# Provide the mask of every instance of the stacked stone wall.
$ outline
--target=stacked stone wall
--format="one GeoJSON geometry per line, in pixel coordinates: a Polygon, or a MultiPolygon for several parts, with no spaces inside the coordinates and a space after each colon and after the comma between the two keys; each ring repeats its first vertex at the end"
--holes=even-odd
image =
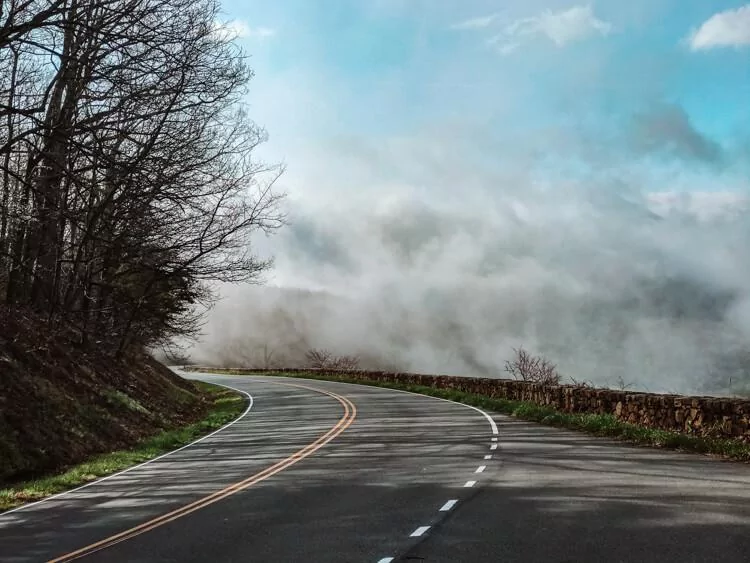
{"type": "Polygon", "coordinates": [[[346,372],[304,369],[271,370],[252,370],[256,372],[267,372],[316,373],[322,375],[344,376],[349,379],[368,381],[393,382],[456,390],[490,397],[519,401],[526,401],[555,408],[561,412],[610,414],[622,421],[645,426],[690,434],[750,438],[750,400],[729,398],[671,395],[642,393],[568,385],[545,385],[515,380],[488,378],[480,378],[379,371],[358,371],[346,372]]]}

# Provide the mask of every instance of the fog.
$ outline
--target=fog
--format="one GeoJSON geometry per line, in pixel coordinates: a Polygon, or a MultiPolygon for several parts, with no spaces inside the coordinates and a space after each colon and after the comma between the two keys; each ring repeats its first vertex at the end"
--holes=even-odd
{"type": "Polygon", "coordinates": [[[202,340],[190,350],[193,361],[212,364],[291,367],[303,365],[305,350],[324,347],[336,353],[360,355],[363,367],[504,378],[503,365],[520,345],[555,362],[563,376],[604,386],[628,385],[653,392],[740,393],[745,391],[747,342],[750,331],[750,278],[745,243],[750,233],[746,198],[737,192],[684,192],[643,190],[634,182],[611,181],[612,173],[541,180],[515,163],[505,167],[458,165],[440,153],[399,151],[386,166],[382,152],[348,156],[343,148],[338,154],[339,174],[325,176],[308,165],[293,179],[309,189],[288,200],[289,225],[270,239],[253,241],[261,253],[274,254],[277,263],[262,287],[220,287],[222,298],[208,316],[202,340]]]}
{"type": "Polygon", "coordinates": [[[249,89],[250,114],[267,128],[271,137],[255,156],[288,166],[277,186],[287,192],[288,225],[272,236],[252,239],[253,251],[276,260],[261,286],[221,286],[221,299],[207,315],[202,338],[188,351],[196,362],[227,365],[300,366],[310,347],[361,357],[362,367],[507,378],[503,365],[520,345],[555,362],[565,379],[658,392],[750,394],[750,259],[750,143],[746,97],[746,50],[691,48],[692,33],[713,14],[711,6],[687,9],[673,0],[641,0],[585,4],[548,0],[495,2],[476,0],[461,3],[383,0],[350,10],[330,10],[311,2],[285,10],[282,4],[263,6],[254,25],[278,26],[278,34],[261,42],[245,38],[257,74],[249,89]]]}

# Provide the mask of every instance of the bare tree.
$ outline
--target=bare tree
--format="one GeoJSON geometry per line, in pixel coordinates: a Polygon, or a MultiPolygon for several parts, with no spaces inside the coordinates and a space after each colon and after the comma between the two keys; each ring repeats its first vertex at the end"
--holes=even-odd
{"type": "Polygon", "coordinates": [[[506,361],[505,367],[505,371],[511,374],[515,379],[548,385],[558,385],[560,381],[560,376],[557,371],[556,366],[541,356],[534,356],[522,348],[513,349],[515,356],[512,360],[506,361]]]}
{"type": "Polygon", "coordinates": [[[309,368],[318,369],[350,371],[359,369],[359,358],[355,356],[344,355],[338,356],[327,350],[312,349],[305,353],[309,368]]]}
{"type": "Polygon", "coordinates": [[[211,281],[255,281],[272,263],[258,258],[251,250],[251,235],[271,232],[284,224],[275,183],[282,169],[251,159],[254,148],[267,139],[264,131],[249,120],[241,102],[252,73],[231,37],[216,28],[218,5],[212,0],[11,0],[0,12],[0,70],[0,115],[6,126],[0,130],[0,285],[7,301],[46,312],[51,322],[77,327],[85,344],[95,332],[97,340],[121,354],[131,347],[161,345],[175,335],[190,335],[200,323],[196,306],[212,301],[211,281]]]}

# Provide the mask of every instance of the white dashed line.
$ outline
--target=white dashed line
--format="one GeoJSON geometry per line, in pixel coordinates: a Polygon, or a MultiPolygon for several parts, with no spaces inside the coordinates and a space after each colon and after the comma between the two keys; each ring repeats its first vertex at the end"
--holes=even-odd
{"type": "Polygon", "coordinates": [[[481,473],[486,469],[486,465],[481,465],[483,466],[479,466],[475,471],[475,473],[481,473]]]}
{"type": "Polygon", "coordinates": [[[488,460],[492,459],[492,455],[490,454],[486,455],[484,457],[485,460],[488,460]]]}
{"type": "MultiPolygon", "coordinates": [[[[498,442],[497,436],[499,432],[496,424],[492,417],[487,413],[476,407],[449,400],[436,397],[431,397],[427,396],[427,398],[454,403],[473,410],[483,415],[490,425],[493,436],[491,442],[498,442]]],[[[409,537],[418,537],[423,535],[426,531],[430,529],[430,526],[423,526],[416,529],[409,537]]],[[[455,506],[458,500],[450,500],[439,510],[445,513],[455,506]]],[[[477,481],[471,480],[464,483],[464,488],[470,488],[476,485],[477,481]]],[[[395,559],[392,557],[386,557],[378,561],[378,563],[391,563],[395,559]]],[[[398,390],[390,390],[388,391],[414,395],[419,395],[421,394],[408,391],[398,390]]],[[[493,443],[490,448],[492,450],[497,450],[497,443],[493,443]]],[[[483,466],[475,472],[479,473],[483,471],[486,466],[483,466]]],[[[485,459],[491,459],[491,456],[485,456],[485,459]]],[[[356,384],[344,384],[347,385],[358,385],[356,384]]],[[[388,390],[383,389],[384,392],[388,390]]]]}
{"type": "Polygon", "coordinates": [[[449,500],[440,508],[440,512],[445,512],[450,510],[456,505],[458,501],[456,500],[449,500]]]}
{"type": "Polygon", "coordinates": [[[421,536],[430,529],[430,526],[419,526],[411,535],[410,533],[410,537],[419,537],[421,536]]]}

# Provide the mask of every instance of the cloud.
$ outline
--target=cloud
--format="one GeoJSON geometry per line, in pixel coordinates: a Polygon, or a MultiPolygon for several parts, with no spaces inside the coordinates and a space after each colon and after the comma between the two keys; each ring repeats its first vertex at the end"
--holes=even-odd
{"type": "MultiPolygon", "coordinates": [[[[427,51],[402,69],[356,83],[333,71],[330,58],[307,61],[279,71],[270,57],[251,92],[252,104],[272,134],[265,160],[290,162],[279,188],[288,192],[289,225],[275,237],[253,239],[253,251],[276,256],[276,267],[267,277],[270,287],[229,287],[206,325],[207,338],[196,352],[206,363],[263,364],[266,351],[280,364],[295,365],[310,347],[328,348],[339,354],[362,354],[363,366],[499,377],[514,345],[547,355],[565,374],[606,385],[621,377],[643,389],[711,392],[722,389],[732,367],[717,369],[718,362],[733,361],[750,340],[750,263],[743,258],[750,235],[750,204],[731,190],[750,192],[750,184],[727,167],[693,166],[690,162],[734,159],[727,139],[705,135],[680,106],[654,105],[671,89],[673,74],[664,68],[681,54],[661,43],[645,57],[600,48],[596,39],[589,49],[570,49],[570,64],[529,53],[537,71],[509,59],[500,73],[494,53],[455,52],[435,74],[436,60],[427,51]],[[410,94],[394,97],[391,82],[410,94]]],[[[543,14],[538,2],[515,3],[516,12],[463,32],[482,39],[504,31],[498,50],[525,49],[533,42],[552,47],[613,33],[609,20],[620,29],[638,27],[622,13],[635,4],[660,4],[646,0],[613,3],[606,14],[597,8],[567,8],[589,0],[571,0],[543,14]]],[[[501,9],[494,7],[456,13],[460,5],[419,0],[387,0],[405,5],[438,29],[501,9]]]]}
{"type": "Polygon", "coordinates": [[[696,51],[722,47],[735,47],[750,46],[750,3],[734,10],[727,10],[713,15],[689,36],[688,40],[691,50],[696,51]]]}
{"type": "Polygon", "coordinates": [[[276,288],[234,288],[211,315],[203,344],[193,352],[197,362],[262,365],[266,352],[274,352],[274,361],[290,366],[301,364],[308,348],[327,348],[338,354],[359,354],[364,367],[499,377],[512,348],[522,345],[555,361],[564,374],[602,384],[613,384],[618,377],[653,391],[712,392],[723,387],[739,361],[750,331],[750,266],[743,258],[750,225],[746,199],[727,193],[642,195],[640,177],[619,189],[607,183],[607,176],[624,177],[623,170],[592,170],[592,177],[572,182],[556,175],[548,184],[539,178],[539,167],[522,158],[517,137],[498,144],[469,132],[448,129],[411,136],[342,140],[340,144],[317,146],[306,162],[297,159],[292,183],[302,192],[288,206],[290,225],[271,240],[277,260],[272,281],[276,288]],[[472,157],[480,144],[490,157],[484,162],[472,157]],[[512,168],[507,174],[496,168],[500,159],[512,168]]]}
{"type": "Polygon", "coordinates": [[[646,152],[665,152],[685,160],[695,160],[707,163],[717,164],[721,162],[723,155],[720,145],[697,130],[682,107],[671,104],[664,104],[638,114],[634,117],[632,133],[632,139],[635,149],[646,152]]]}
{"type": "Polygon", "coordinates": [[[489,44],[496,45],[501,54],[507,54],[518,48],[523,40],[541,36],[545,37],[551,41],[558,47],[563,47],[569,44],[596,36],[605,36],[612,32],[612,24],[597,18],[594,14],[591,5],[580,5],[558,12],[546,11],[537,16],[517,20],[507,25],[501,33],[490,39],[489,44]]]}
{"type": "Polygon", "coordinates": [[[745,193],[733,191],[703,191],[683,192],[670,191],[666,192],[655,192],[648,195],[647,200],[652,210],[659,215],[663,217],[678,215],[691,216],[701,221],[723,220],[746,216],[750,210],[750,196],[745,193]]]}
{"type": "Polygon", "coordinates": [[[265,27],[251,27],[245,20],[233,20],[226,22],[216,22],[215,28],[219,31],[225,33],[234,38],[242,38],[264,40],[275,36],[277,32],[276,29],[265,27]]]}
{"type": "Polygon", "coordinates": [[[451,26],[452,29],[461,30],[480,29],[489,27],[498,17],[497,13],[465,20],[451,26]]]}

